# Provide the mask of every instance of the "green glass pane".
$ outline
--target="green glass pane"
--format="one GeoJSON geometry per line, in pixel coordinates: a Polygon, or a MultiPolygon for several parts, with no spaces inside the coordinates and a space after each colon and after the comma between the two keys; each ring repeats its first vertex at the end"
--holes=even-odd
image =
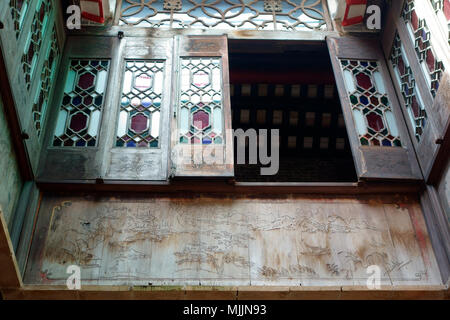
{"type": "Polygon", "coordinates": [[[369,143],[367,139],[363,138],[360,139],[361,145],[369,145],[369,143]]]}

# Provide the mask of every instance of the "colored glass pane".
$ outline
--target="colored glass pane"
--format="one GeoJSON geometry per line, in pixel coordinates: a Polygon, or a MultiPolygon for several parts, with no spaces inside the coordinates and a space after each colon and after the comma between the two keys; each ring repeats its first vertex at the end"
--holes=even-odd
{"type": "Polygon", "coordinates": [[[140,114],[133,116],[131,119],[131,126],[130,126],[133,131],[137,133],[141,133],[148,128],[148,119],[145,115],[141,114],[140,114]]]}
{"type": "Polygon", "coordinates": [[[43,36],[45,32],[48,20],[47,18],[50,14],[52,10],[52,0],[44,0],[39,2],[35,12],[32,20],[30,33],[22,55],[22,68],[25,81],[28,91],[31,85],[31,81],[34,75],[38,58],[39,53],[41,48],[43,36]]]}
{"type": "Polygon", "coordinates": [[[80,147],[89,147],[97,145],[97,139],[102,111],[103,97],[103,92],[97,92],[95,89],[99,79],[98,74],[102,72],[108,72],[109,68],[109,60],[102,60],[100,65],[97,60],[81,60],[73,59],[70,64],[66,79],[64,94],[59,115],[57,127],[55,130],[53,144],[55,146],[80,147]],[[75,79],[78,79],[75,86],[75,79]]]}
{"type": "Polygon", "coordinates": [[[360,73],[356,75],[356,79],[359,86],[366,90],[370,89],[372,86],[371,80],[369,76],[363,73],[360,73]]]}
{"type": "Polygon", "coordinates": [[[377,62],[371,61],[341,60],[341,65],[346,86],[347,91],[349,95],[354,123],[361,145],[386,146],[390,146],[395,145],[394,141],[398,140],[397,146],[401,146],[399,135],[392,112],[390,111],[389,100],[387,96],[383,79],[377,62]]]}
{"type": "Polygon", "coordinates": [[[415,8],[415,0],[405,0],[402,12],[402,16],[409,29],[409,33],[414,46],[417,57],[424,68],[425,75],[428,79],[429,88],[432,95],[435,96],[439,87],[439,83],[445,69],[441,60],[436,57],[433,47],[431,36],[427,23],[423,17],[421,17],[421,12],[415,8]]]}
{"type": "Polygon", "coordinates": [[[89,73],[83,73],[79,78],[78,85],[81,89],[85,90],[88,89],[94,85],[95,77],[93,74],[89,73]]]}
{"type": "Polygon", "coordinates": [[[381,131],[384,127],[383,121],[381,117],[378,114],[374,113],[370,113],[366,116],[368,123],[369,127],[376,131],[381,131]]]}
{"type": "Polygon", "coordinates": [[[221,72],[220,59],[216,58],[183,58],[181,61],[181,73],[180,80],[181,84],[180,101],[180,114],[178,126],[180,130],[180,134],[188,139],[179,139],[182,143],[186,142],[208,144],[213,143],[221,143],[222,139],[220,139],[223,132],[223,118],[222,97],[221,72]]]}
{"type": "Polygon", "coordinates": [[[46,111],[49,102],[52,85],[55,75],[55,73],[59,56],[59,51],[55,28],[53,28],[51,37],[51,41],[47,50],[46,54],[46,58],[42,69],[38,91],[32,110],[33,114],[33,119],[36,132],[38,136],[40,136],[41,130],[41,123],[46,111]]]}
{"type": "Polygon", "coordinates": [[[202,129],[206,128],[209,124],[209,114],[202,110],[199,111],[193,114],[193,122],[194,126],[200,129],[202,129]]]}
{"type": "Polygon", "coordinates": [[[14,25],[14,29],[16,33],[16,38],[19,38],[20,33],[22,28],[24,17],[28,8],[29,4],[29,0],[10,0],[9,3],[11,10],[11,15],[14,25]]]}
{"type": "Polygon", "coordinates": [[[71,119],[69,127],[72,131],[77,132],[81,131],[81,130],[86,128],[87,122],[88,119],[86,115],[82,113],[77,113],[71,117],[71,119]]]}
{"type": "Polygon", "coordinates": [[[120,106],[120,112],[117,132],[116,147],[123,147],[156,148],[159,146],[160,122],[160,110],[162,101],[162,97],[164,72],[164,60],[126,60],[123,80],[122,95],[120,106]]]}
{"type": "Polygon", "coordinates": [[[417,92],[415,78],[404,52],[404,50],[399,36],[396,32],[393,43],[390,56],[390,60],[396,76],[395,79],[399,85],[404,103],[404,107],[406,110],[417,141],[420,141],[424,129],[426,125],[426,120],[427,114],[417,92]]]}

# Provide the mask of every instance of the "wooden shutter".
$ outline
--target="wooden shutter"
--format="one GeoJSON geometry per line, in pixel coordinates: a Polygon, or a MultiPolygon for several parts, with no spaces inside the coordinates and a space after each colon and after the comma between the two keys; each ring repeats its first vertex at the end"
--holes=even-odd
{"type": "Polygon", "coordinates": [[[449,101],[450,79],[450,53],[448,41],[448,29],[446,35],[438,20],[439,16],[443,17],[439,6],[433,7],[432,2],[438,6],[438,2],[405,0],[394,2],[389,13],[389,22],[384,31],[382,41],[384,52],[400,102],[412,140],[416,149],[417,155],[425,180],[429,180],[436,162],[438,155],[442,150],[442,144],[438,144],[450,131],[450,105],[449,101]]]}
{"type": "Polygon", "coordinates": [[[172,175],[178,177],[210,176],[215,177],[229,177],[234,175],[231,123],[231,113],[229,83],[228,49],[226,36],[189,36],[185,37],[177,37],[177,61],[176,84],[174,97],[175,103],[174,109],[171,158],[172,164],[172,175]]]}
{"type": "Polygon", "coordinates": [[[392,85],[379,42],[375,40],[350,37],[338,38],[327,38],[331,58],[348,134],[358,176],[361,179],[380,179],[413,180],[422,179],[410,138],[392,85]]]}
{"type": "Polygon", "coordinates": [[[113,111],[108,122],[115,124],[107,127],[109,133],[105,142],[109,150],[104,158],[107,165],[105,179],[143,180],[166,180],[168,176],[168,156],[169,148],[171,87],[172,71],[173,39],[124,38],[121,44],[124,48],[117,79],[115,101],[111,107],[113,111]]]}
{"type": "Polygon", "coordinates": [[[62,61],[52,106],[49,110],[49,117],[45,140],[46,152],[43,152],[38,180],[43,181],[75,180],[94,179],[104,176],[105,171],[104,156],[105,151],[110,149],[107,144],[108,126],[114,125],[109,116],[114,95],[117,90],[118,54],[119,39],[111,37],[76,37],[67,38],[65,53],[62,61]]]}
{"type": "Polygon", "coordinates": [[[45,120],[53,90],[54,77],[57,72],[60,59],[64,33],[62,25],[56,18],[58,10],[60,10],[59,3],[52,0],[25,0],[23,1],[2,1],[0,8],[0,20],[4,26],[0,33],[0,40],[16,107],[18,117],[30,163],[34,173],[37,171],[42,143],[42,129],[45,125],[45,120]]]}

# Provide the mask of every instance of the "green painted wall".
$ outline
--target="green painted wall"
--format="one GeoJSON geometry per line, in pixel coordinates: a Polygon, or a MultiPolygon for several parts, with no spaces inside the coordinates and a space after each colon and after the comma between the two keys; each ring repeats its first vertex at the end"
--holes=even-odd
{"type": "Polygon", "coordinates": [[[15,209],[22,187],[22,179],[21,179],[18,165],[13,147],[11,142],[9,129],[5,117],[5,111],[2,102],[0,98],[0,206],[2,210],[9,228],[11,229],[15,209]]]}

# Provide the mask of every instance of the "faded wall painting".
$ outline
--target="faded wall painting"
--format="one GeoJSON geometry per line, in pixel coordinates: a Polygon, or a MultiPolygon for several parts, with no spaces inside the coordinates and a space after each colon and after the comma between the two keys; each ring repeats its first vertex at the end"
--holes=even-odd
{"type": "Polygon", "coordinates": [[[309,286],[322,285],[367,285],[367,266],[378,265],[381,270],[382,285],[407,285],[440,284],[440,278],[420,207],[416,200],[404,196],[377,198],[322,198],[318,197],[273,199],[258,199],[197,197],[188,199],[176,198],[133,198],[106,196],[67,197],[54,195],[43,198],[24,283],[45,284],[64,284],[67,278],[66,269],[69,265],[81,266],[82,284],[139,285],[269,285],[309,286]]]}

